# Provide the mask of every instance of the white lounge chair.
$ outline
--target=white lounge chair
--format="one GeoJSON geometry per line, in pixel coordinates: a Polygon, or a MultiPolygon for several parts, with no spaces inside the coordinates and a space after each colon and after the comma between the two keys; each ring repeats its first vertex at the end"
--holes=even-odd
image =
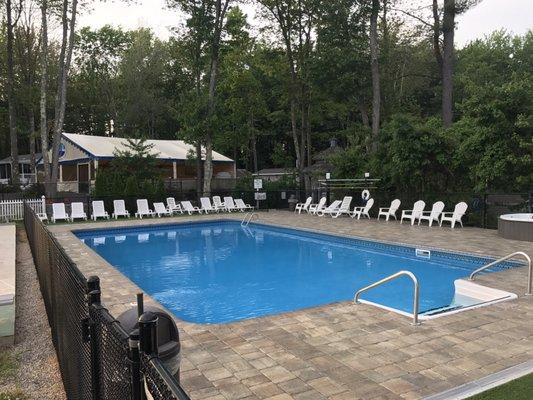
{"type": "Polygon", "coordinates": [[[378,221],[380,218],[380,216],[384,216],[386,221],[388,221],[391,216],[395,218],[397,221],[396,213],[399,208],[402,202],[398,199],[394,199],[391,203],[390,207],[386,208],[379,208],[378,217],[378,221]]]}
{"type": "Polygon", "coordinates": [[[109,215],[107,211],[105,209],[104,202],[102,201],[92,201],[92,213],[91,217],[95,222],[98,218],[102,218],[109,219],[109,215]]]}
{"type": "Polygon", "coordinates": [[[342,201],[342,202],[337,211],[337,212],[331,214],[332,218],[337,218],[341,215],[345,214],[350,215],[351,211],[350,212],[350,207],[353,197],[351,196],[345,196],[342,201]]]}
{"type": "Polygon", "coordinates": [[[232,197],[228,196],[229,197],[224,197],[224,203],[225,207],[228,212],[235,211],[239,211],[234,202],[234,201],[232,197]]]}
{"type": "Polygon", "coordinates": [[[454,228],[457,221],[463,228],[462,218],[466,211],[468,206],[465,202],[461,202],[456,204],[453,212],[443,212],[442,215],[439,226],[442,226],[443,222],[447,221],[451,223],[451,228],[454,228]]]}
{"type": "Polygon", "coordinates": [[[310,206],[312,201],[312,197],[311,196],[306,199],[306,202],[302,203],[297,203],[295,207],[295,212],[298,212],[298,214],[301,214],[302,211],[308,211],[309,206],[310,206]]]}
{"type": "Polygon", "coordinates": [[[201,206],[201,210],[207,214],[210,212],[218,212],[218,210],[214,207],[212,206],[211,201],[209,197],[201,197],[200,200],[201,206]]]}
{"type": "Polygon", "coordinates": [[[254,207],[249,204],[245,204],[243,200],[241,199],[235,199],[235,204],[237,208],[241,211],[252,210],[254,210],[254,207]]]}
{"type": "Polygon", "coordinates": [[[431,211],[423,211],[418,220],[418,225],[420,225],[422,220],[428,221],[430,228],[435,220],[438,224],[439,222],[439,218],[442,213],[445,206],[443,202],[441,201],[436,201],[432,206],[432,207],[431,211]]]}
{"type": "Polygon", "coordinates": [[[130,213],[126,210],[125,205],[125,201],[123,200],[114,200],[113,202],[113,206],[114,210],[112,214],[113,219],[118,219],[118,217],[122,216],[128,218],[130,217],[130,213]]]}
{"type": "Polygon", "coordinates": [[[70,215],[72,222],[76,219],[80,219],[87,220],[87,215],[84,210],[84,206],[82,202],[75,202],[71,203],[71,215],[70,215]]]}
{"type": "Polygon", "coordinates": [[[181,203],[184,210],[185,211],[190,215],[191,215],[195,212],[197,212],[201,215],[202,211],[201,209],[197,207],[192,205],[190,201],[182,201],[181,203]]]}
{"type": "Polygon", "coordinates": [[[369,220],[370,218],[369,212],[372,207],[374,203],[374,198],[369,198],[365,206],[361,207],[355,207],[351,216],[353,218],[357,216],[358,221],[359,220],[361,216],[367,217],[369,220]]]}
{"type": "Polygon", "coordinates": [[[342,200],[334,200],[329,206],[318,211],[317,211],[316,215],[320,216],[329,215],[335,214],[339,212],[340,206],[342,204],[342,200]]]}
{"type": "Polygon", "coordinates": [[[423,200],[419,200],[414,203],[413,208],[412,210],[402,210],[401,221],[402,224],[404,219],[407,219],[411,221],[411,225],[414,225],[415,220],[419,218],[422,214],[425,207],[425,203],[423,200]]]}
{"type": "Polygon", "coordinates": [[[137,211],[135,215],[135,217],[142,219],[144,215],[145,216],[149,216],[154,217],[155,213],[149,208],[148,201],[147,199],[139,199],[136,201],[137,207],[137,211]]]}
{"type": "Polygon", "coordinates": [[[220,197],[221,196],[213,196],[213,204],[216,210],[221,211],[226,211],[226,209],[225,205],[222,201],[220,197]]]}
{"type": "Polygon", "coordinates": [[[63,203],[53,203],[52,206],[52,222],[54,223],[60,220],[70,221],[70,218],[68,214],[65,209],[65,204],[63,203]]]}
{"type": "Polygon", "coordinates": [[[326,204],[327,199],[326,197],[322,197],[317,204],[311,204],[308,209],[308,213],[315,215],[316,215],[318,211],[322,211],[325,207],[325,202],[326,204]]]}
{"type": "Polygon", "coordinates": [[[46,213],[47,212],[42,212],[44,213],[36,213],[37,216],[41,222],[43,222],[48,221],[48,217],[46,213]]]}
{"type": "Polygon", "coordinates": [[[163,202],[155,202],[154,204],[153,202],[154,208],[154,212],[158,217],[165,216],[171,216],[172,214],[165,206],[163,202]]]}
{"type": "Polygon", "coordinates": [[[168,197],[166,200],[167,205],[167,209],[173,214],[174,213],[178,213],[183,214],[183,210],[180,204],[176,204],[175,199],[172,197],[168,197]]]}

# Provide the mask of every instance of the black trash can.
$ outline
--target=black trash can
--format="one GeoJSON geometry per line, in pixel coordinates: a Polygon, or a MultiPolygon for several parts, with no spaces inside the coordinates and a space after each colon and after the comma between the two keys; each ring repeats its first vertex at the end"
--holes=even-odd
{"type": "MultiPolygon", "coordinates": [[[[170,315],[160,308],[155,307],[145,306],[143,312],[153,312],[157,317],[157,329],[158,351],[159,357],[163,362],[171,374],[179,381],[179,375],[181,356],[181,347],[178,328],[170,315]]],[[[124,312],[117,318],[126,332],[130,332],[138,328],[138,310],[134,308],[124,312]]]]}

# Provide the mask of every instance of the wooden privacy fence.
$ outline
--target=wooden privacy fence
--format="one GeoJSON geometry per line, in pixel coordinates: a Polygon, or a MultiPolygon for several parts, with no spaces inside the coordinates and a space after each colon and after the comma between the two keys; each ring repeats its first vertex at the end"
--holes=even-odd
{"type": "Polygon", "coordinates": [[[30,199],[24,199],[6,200],[0,201],[0,221],[4,221],[7,222],[12,221],[23,220],[24,216],[24,204],[28,204],[35,212],[38,216],[46,213],[46,200],[44,195],[40,198],[30,199]]]}

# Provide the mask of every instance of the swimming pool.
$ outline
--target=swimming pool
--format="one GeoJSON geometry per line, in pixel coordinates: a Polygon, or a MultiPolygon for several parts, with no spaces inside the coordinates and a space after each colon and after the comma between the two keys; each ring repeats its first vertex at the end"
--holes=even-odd
{"type": "MultiPolygon", "coordinates": [[[[466,277],[474,270],[491,259],[439,251],[421,252],[411,247],[252,223],[245,229],[236,221],[216,221],[102,230],[76,231],[76,236],[141,288],[182,320],[197,323],[223,323],[291,311],[353,299],[355,291],[400,270],[408,270],[415,274],[420,284],[420,312],[429,315],[432,311],[474,304],[473,298],[455,296],[454,280],[466,277]]],[[[408,277],[402,277],[363,294],[361,299],[408,313],[412,312],[413,283],[408,277]]],[[[510,264],[502,264],[499,268],[507,268],[510,264]]]]}

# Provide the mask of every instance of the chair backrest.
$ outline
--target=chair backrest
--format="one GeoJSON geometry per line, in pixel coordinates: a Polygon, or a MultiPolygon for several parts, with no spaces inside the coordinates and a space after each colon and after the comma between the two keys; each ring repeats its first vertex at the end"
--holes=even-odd
{"type": "Polygon", "coordinates": [[[335,200],[334,202],[330,204],[327,208],[327,210],[334,210],[339,208],[339,207],[342,203],[343,202],[339,200],[335,200]]]}
{"type": "Polygon", "coordinates": [[[149,210],[148,204],[148,200],[146,199],[137,199],[136,201],[138,213],[147,213],[149,210]]]}
{"type": "Polygon", "coordinates": [[[413,206],[413,214],[419,213],[423,211],[425,207],[425,203],[423,200],[419,200],[415,202],[413,206]]]}
{"type": "Polygon", "coordinates": [[[170,208],[176,208],[177,206],[174,198],[173,197],[169,197],[166,199],[167,205],[170,208]]]}
{"type": "Polygon", "coordinates": [[[319,210],[323,209],[327,200],[327,198],[326,197],[322,197],[319,201],[318,205],[317,206],[317,210],[319,210]]]}
{"type": "Polygon", "coordinates": [[[84,215],[85,214],[84,211],[83,203],[81,202],[73,202],[71,205],[71,210],[72,216],[84,215]]]}
{"type": "Polygon", "coordinates": [[[226,206],[226,207],[233,208],[235,207],[235,204],[233,198],[229,196],[230,197],[224,197],[224,202],[226,206]]]}
{"type": "Polygon", "coordinates": [[[189,201],[182,201],[181,203],[186,211],[194,210],[194,209],[191,202],[189,201]]]}
{"type": "Polygon", "coordinates": [[[105,215],[104,201],[92,201],[92,205],[93,215],[105,215]]]}
{"type": "Polygon", "coordinates": [[[214,207],[212,207],[210,199],[207,197],[201,197],[200,200],[202,208],[205,209],[211,210],[214,207]]]}
{"type": "Polygon", "coordinates": [[[350,205],[352,201],[353,197],[351,196],[345,196],[342,201],[340,208],[341,211],[346,211],[350,210],[350,205]]]}
{"type": "Polygon", "coordinates": [[[445,206],[443,202],[442,201],[438,201],[433,204],[430,216],[433,219],[438,219],[438,218],[443,211],[445,206]]]}
{"type": "Polygon", "coordinates": [[[52,206],[53,216],[61,218],[62,217],[66,217],[65,204],[63,203],[53,203],[52,206]]]}
{"type": "Polygon", "coordinates": [[[238,208],[242,209],[246,208],[246,206],[243,200],[241,199],[235,199],[235,203],[238,208]]]}
{"type": "Polygon", "coordinates": [[[312,201],[312,196],[311,196],[307,198],[305,203],[304,204],[303,209],[306,210],[308,209],[312,201]]]}
{"type": "Polygon", "coordinates": [[[160,214],[163,213],[167,214],[167,211],[165,207],[164,203],[160,202],[156,202],[155,204],[154,202],[154,208],[155,212],[160,214]]]}
{"type": "Polygon", "coordinates": [[[467,203],[463,202],[459,202],[461,203],[457,203],[454,209],[453,216],[455,218],[460,218],[465,214],[468,207],[467,203]]]}
{"type": "Polygon", "coordinates": [[[390,215],[391,214],[395,214],[395,213],[399,208],[401,204],[401,201],[398,199],[394,199],[391,203],[389,210],[390,215]]]}
{"type": "Polygon", "coordinates": [[[218,206],[222,206],[222,201],[220,197],[221,196],[213,196],[213,202],[218,208],[218,206]]]}
{"type": "Polygon", "coordinates": [[[125,214],[126,212],[125,205],[125,201],[121,199],[117,200],[115,200],[113,201],[114,213],[117,214],[125,214]]]}
{"type": "Polygon", "coordinates": [[[364,208],[364,212],[367,213],[368,213],[368,212],[372,207],[374,203],[374,199],[372,198],[370,198],[367,202],[364,208]]]}

